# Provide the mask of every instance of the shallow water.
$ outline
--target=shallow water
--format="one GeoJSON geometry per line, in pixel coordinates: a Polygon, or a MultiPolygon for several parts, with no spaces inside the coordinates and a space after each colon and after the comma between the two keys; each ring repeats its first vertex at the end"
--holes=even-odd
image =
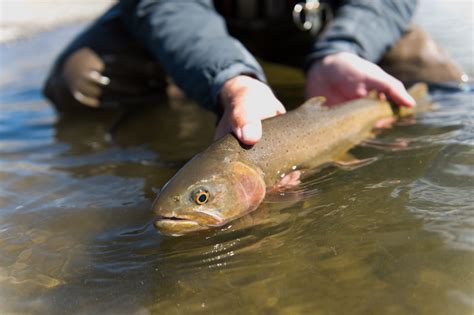
{"type": "MultiPolygon", "coordinates": [[[[378,157],[374,163],[356,169],[345,170],[329,166],[313,174],[299,189],[280,196],[271,196],[254,215],[222,229],[177,238],[160,236],[151,225],[153,216],[149,209],[156,192],[182,164],[212,140],[213,116],[187,101],[178,100],[144,108],[128,116],[114,133],[109,132],[121,112],[59,118],[41,97],[39,88],[52,59],[66,39],[77,30],[78,26],[60,29],[19,43],[1,46],[0,125],[0,313],[15,312],[51,314],[186,314],[191,312],[217,314],[471,314],[474,310],[474,196],[474,110],[472,85],[465,86],[465,91],[447,86],[433,87],[432,96],[437,103],[435,110],[401,121],[392,129],[382,132],[376,139],[355,148],[352,153],[359,158],[378,157]]],[[[277,84],[277,91],[287,104],[299,104],[300,86],[277,84]]]]}

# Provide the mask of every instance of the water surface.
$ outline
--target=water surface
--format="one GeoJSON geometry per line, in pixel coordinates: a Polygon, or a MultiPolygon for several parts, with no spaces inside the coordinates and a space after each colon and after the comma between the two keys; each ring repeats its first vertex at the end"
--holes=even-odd
{"type": "MultiPolygon", "coordinates": [[[[18,43],[1,46],[0,125],[0,312],[56,314],[187,314],[191,312],[214,314],[471,314],[474,310],[474,197],[474,110],[472,84],[462,90],[455,86],[432,87],[432,97],[437,103],[435,110],[399,122],[394,128],[381,132],[376,139],[355,148],[351,153],[358,158],[378,157],[374,163],[352,170],[344,170],[330,165],[316,172],[297,190],[269,198],[254,215],[220,229],[178,238],[160,236],[152,227],[151,203],[157,191],[182,164],[212,140],[214,117],[188,101],[180,100],[147,106],[127,116],[111,134],[110,129],[120,117],[120,111],[90,115],[58,117],[41,95],[40,87],[52,58],[80,26],[59,29],[18,43]]],[[[276,90],[287,105],[300,103],[301,86],[290,82],[287,72],[272,69],[281,75],[276,90]]]]}

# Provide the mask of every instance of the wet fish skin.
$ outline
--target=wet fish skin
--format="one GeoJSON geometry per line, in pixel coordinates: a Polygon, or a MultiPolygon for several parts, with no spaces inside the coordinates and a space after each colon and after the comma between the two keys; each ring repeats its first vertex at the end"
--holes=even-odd
{"type": "MultiPolygon", "coordinates": [[[[154,202],[153,211],[159,216],[154,226],[163,234],[178,235],[224,225],[256,209],[264,199],[266,189],[276,186],[280,179],[293,170],[311,168],[332,161],[352,147],[369,137],[376,121],[396,115],[390,103],[377,97],[375,92],[369,97],[352,101],[333,107],[322,106],[324,98],[312,98],[296,109],[285,114],[263,121],[263,138],[253,147],[245,147],[230,133],[212,144],[204,151],[198,154],[181,168],[165,185],[154,202]],[[200,205],[196,200],[196,193],[207,191],[209,195],[208,201],[200,205]]],[[[417,85],[412,90],[414,94],[426,94],[426,86],[417,85]]],[[[406,115],[413,112],[404,110],[401,114],[406,115]]]]}
{"type": "Polygon", "coordinates": [[[238,157],[238,152],[243,149],[238,145],[233,148],[225,148],[223,141],[218,141],[218,146],[212,145],[212,150],[207,150],[197,155],[173,176],[163,188],[154,202],[153,210],[159,216],[154,226],[164,234],[177,235],[223,225],[256,209],[264,198],[266,190],[263,173],[257,167],[241,161],[238,157]],[[204,190],[209,193],[209,201],[202,205],[197,204],[194,198],[196,192],[204,190]]]}

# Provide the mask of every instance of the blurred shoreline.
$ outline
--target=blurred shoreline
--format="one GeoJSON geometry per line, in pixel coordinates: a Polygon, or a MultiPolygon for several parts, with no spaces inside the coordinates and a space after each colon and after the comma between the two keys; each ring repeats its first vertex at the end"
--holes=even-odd
{"type": "Polygon", "coordinates": [[[112,0],[82,0],[78,1],[64,0],[0,0],[0,44],[28,38],[42,32],[47,31],[59,26],[91,20],[95,18],[110,7],[116,1],[112,0]]]}
{"type": "MultiPolygon", "coordinates": [[[[56,28],[69,25],[74,25],[90,21],[98,17],[112,5],[118,1],[116,0],[0,0],[0,45],[7,44],[13,44],[19,40],[28,39],[43,32],[50,31],[56,28]]],[[[474,1],[468,0],[420,0],[418,8],[414,18],[414,23],[419,25],[427,31],[437,43],[445,49],[448,53],[464,70],[470,77],[474,76],[474,66],[472,57],[474,53],[474,1]]]]}

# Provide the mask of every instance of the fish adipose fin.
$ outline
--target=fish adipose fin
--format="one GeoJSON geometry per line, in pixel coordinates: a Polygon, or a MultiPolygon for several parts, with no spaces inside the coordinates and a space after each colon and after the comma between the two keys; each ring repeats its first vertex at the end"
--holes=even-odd
{"type": "Polygon", "coordinates": [[[300,106],[302,108],[313,110],[316,109],[320,110],[326,108],[322,106],[326,101],[326,98],[322,96],[317,96],[319,97],[313,97],[309,99],[300,106]]]}

